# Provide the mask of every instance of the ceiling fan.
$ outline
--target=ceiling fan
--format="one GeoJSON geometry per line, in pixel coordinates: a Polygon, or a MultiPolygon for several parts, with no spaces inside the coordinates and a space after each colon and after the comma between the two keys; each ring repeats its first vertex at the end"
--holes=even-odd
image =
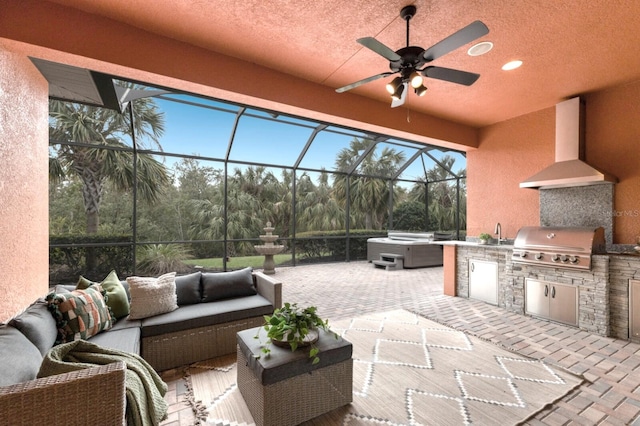
{"type": "Polygon", "coordinates": [[[358,38],[357,42],[388,60],[391,71],[384,72],[358,81],[336,89],[336,92],[341,93],[384,77],[399,73],[386,87],[392,98],[392,107],[403,105],[410,85],[418,96],[423,96],[428,89],[423,83],[422,76],[432,78],[468,86],[472,85],[481,75],[459,70],[434,66],[425,66],[434,60],[486,34],[490,31],[482,21],[475,21],[432,46],[426,50],[417,46],[409,46],[409,35],[410,21],[416,12],[416,8],[413,4],[402,8],[400,15],[406,22],[406,42],[407,46],[394,51],[373,37],[358,38]]]}

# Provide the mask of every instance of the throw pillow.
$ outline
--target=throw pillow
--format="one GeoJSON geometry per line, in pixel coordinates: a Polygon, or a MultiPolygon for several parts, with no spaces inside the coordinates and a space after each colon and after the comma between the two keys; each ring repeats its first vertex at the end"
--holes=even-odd
{"type": "Polygon", "coordinates": [[[177,298],[177,303],[179,306],[199,303],[201,302],[201,272],[199,271],[194,273],[182,276],[178,276],[175,278],[177,298]]]}
{"type": "Polygon", "coordinates": [[[49,309],[52,313],[57,324],[58,334],[56,344],[64,343],[80,339],[87,339],[113,326],[114,320],[104,299],[104,291],[100,285],[94,285],[84,290],[75,290],[71,292],[62,294],[50,293],[46,298],[49,309]]]}
{"type": "Polygon", "coordinates": [[[128,277],[127,282],[129,285],[131,297],[131,302],[129,319],[141,319],[173,311],[178,308],[177,301],[175,278],[176,273],[172,272],[163,275],[157,278],[149,277],[128,277]]]}
{"type": "Polygon", "coordinates": [[[203,302],[209,302],[231,298],[248,296],[257,294],[253,279],[251,266],[237,271],[214,273],[202,273],[203,297],[203,302]]]}
{"type": "Polygon", "coordinates": [[[57,334],[57,325],[48,309],[48,304],[42,299],[38,299],[23,312],[10,320],[9,324],[20,331],[36,346],[43,356],[54,346],[57,334]]]}
{"type": "MultiPolygon", "coordinates": [[[[129,315],[130,305],[127,293],[114,270],[112,270],[103,281],[99,283],[106,292],[106,303],[111,308],[115,318],[121,318],[129,315]]],[[[85,289],[97,283],[91,281],[82,276],[81,275],[75,289],[85,289]]]]}

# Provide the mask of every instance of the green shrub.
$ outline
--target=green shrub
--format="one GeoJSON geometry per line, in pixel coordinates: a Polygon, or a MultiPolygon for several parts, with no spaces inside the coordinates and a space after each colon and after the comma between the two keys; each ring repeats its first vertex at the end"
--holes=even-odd
{"type": "MultiPolygon", "coordinates": [[[[296,257],[302,260],[323,260],[342,261],[346,260],[347,244],[345,237],[347,231],[343,230],[337,230],[333,231],[312,231],[297,234],[295,243],[296,251],[296,257]]],[[[380,230],[350,230],[349,235],[349,260],[366,260],[367,244],[367,238],[386,236],[386,231],[380,230]]]]}
{"type": "Polygon", "coordinates": [[[137,254],[137,273],[155,276],[170,272],[187,272],[192,269],[184,262],[192,258],[190,251],[184,246],[180,244],[150,244],[139,248],[137,254]]]}
{"type": "Polygon", "coordinates": [[[69,235],[61,236],[51,235],[49,257],[50,285],[73,282],[77,281],[78,277],[82,275],[92,280],[100,281],[112,270],[116,270],[118,276],[126,276],[131,274],[133,264],[132,237],[128,235],[69,235]],[[93,262],[88,262],[89,258],[93,262]]]}

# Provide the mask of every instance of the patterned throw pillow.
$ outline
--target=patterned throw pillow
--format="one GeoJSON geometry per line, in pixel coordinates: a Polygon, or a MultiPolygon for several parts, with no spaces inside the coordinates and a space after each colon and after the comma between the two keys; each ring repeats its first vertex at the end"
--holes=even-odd
{"type": "Polygon", "coordinates": [[[129,287],[131,298],[129,319],[141,319],[173,311],[178,308],[177,301],[175,278],[176,273],[172,272],[163,275],[157,278],[149,277],[129,277],[126,279],[129,287]]]}
{"type": "MultiPolygon", "coordinates": [[[[127,294],[114,269],[112,270],[103,281],[99,283],[106,292],[107,297],[106,300],[107,305],[111,308],[113,313],[116,318],[121,318],[127,316],[129,313],[130,306],[127,294]]],[[[98,283],[93,282],[82,276],[81,276],[77,284],[76,289],[85,289],[98,283]]]]}
{"type": "Polygon", "coordinates": [[[87,339],[113,326],[114,320],[104,298],[104,291],[100,285],[95,285],[85,290],[77,290],[61,294],[51,293],[45,298],[57,324],[58,332],[56,344],[64,343],[80,339],[87,339]]]}

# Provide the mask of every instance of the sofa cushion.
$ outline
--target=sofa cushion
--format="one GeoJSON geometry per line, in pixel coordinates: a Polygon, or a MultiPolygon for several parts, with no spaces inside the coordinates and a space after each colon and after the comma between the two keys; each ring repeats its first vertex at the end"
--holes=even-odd
{"type": "Polygon", "coordinates": [[[208,302],[252,295],[257,294],[253,279],[251,266],[243,269],[235,271],[214,273],[202,273],[202,302],[208,302]]]}
{"type": "Polygon", "coordinates": [[[200,303],[202,291],[201,290],[201,273],[199,270],[198,272],[182,276],[177,276],[175,279],[177,299],[178,306],[200,303]]]}
{"type": "Polygon", "coordinates": [[[110,330],[110,332],[122,329],[131,328],[141,328],[142,324],[142,320],[136,319],[131,319],[128,316],[126,317],[118,320],[110,330]]]}
{"type": "Polygon", "coordinates": [[[38,299],[23,312],[12,319],[8,323],[23,333],[38,349],[43,356],[54,346],[57,334],[57,326],[55,320],[49,311],[48,306],[44,299],[38,299]]]}
{"type": "Polygon", "coordinates": [[[39,370],[43,358],[37,347],[23,334],[17,329],[8,325],[2,325],[0,329],[0,387],[24,382],[35,379],[39,370]]]}
{"type": "Polygon", "coordinates": [[[172,272],[163,275],[157,278],[153,277],[139,277],[135,276],[126,278],[130,288],[131,299],[129,319],[141,319],[173,311],[178,308],[177,301],[175,278],[176,273],[172,272]]]}
{"type": "Polygon", "coordinates": [[[84,290],[75,290],[69,293],[58,294],[50,293],[46,298],[48,306],[56,321],[58,332],[56,344],[64,343],[79,339],[87,339],[113,326],[114,320],[106,303],[103,296],[104,291],[100,285],[96,284],[84,290]]]}
{"type": "Polygon", "coordinates": [[[222,301],[181,306],[178,310],[142,320],[142,337],[148,337],[197,328],[266,315],[273,313],[273,307],[269,301],[260,295],[255,295],[246,297],[230,299],[222,301]]]}
{"type": "MultiPolygon", "coordinates": [[[[111,308],[113,313],[116,318],[121,318],[128,315],[130,307],[127,293],[124,287],[121,283],[117,275],[115,270],[112,270],[103,281],[99,283],[106,292],[106,303],[111,308]]],[[[82,276],[81,275],[75,289],[85,289],[96,283],[82,276]]]]}
{"type": "Polygon", "coordinates": [[[106,348],[124,351],[130,353],[140,354],[140,328],[131,327],[116,329],[115,327],[108,332],[99,334],[88,340],[91,342],[106,348]]]}

